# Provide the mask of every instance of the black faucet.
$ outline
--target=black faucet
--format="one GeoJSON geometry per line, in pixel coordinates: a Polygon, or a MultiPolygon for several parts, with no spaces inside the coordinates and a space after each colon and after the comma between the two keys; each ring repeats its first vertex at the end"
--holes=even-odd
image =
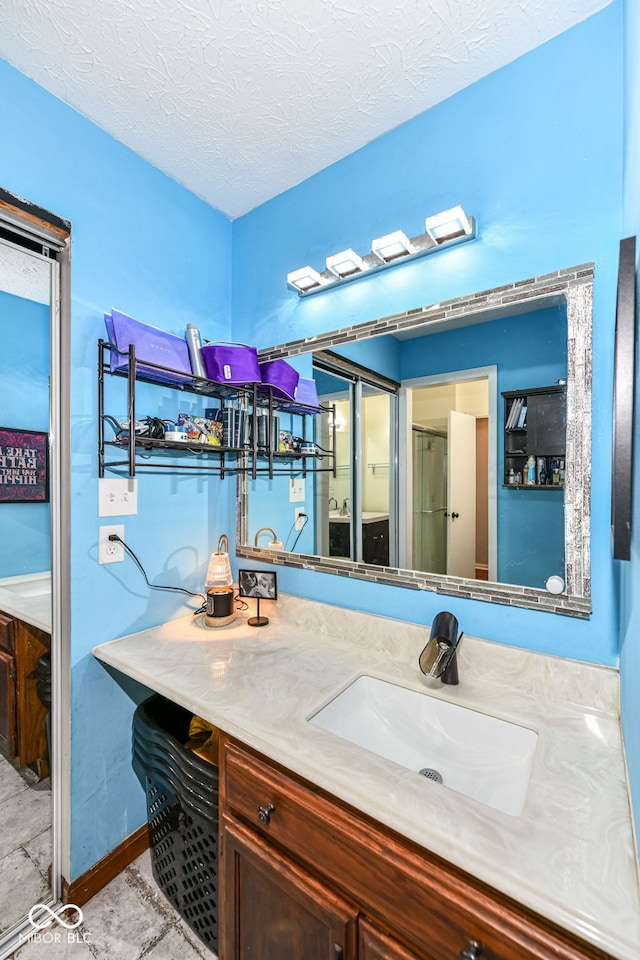
{"type": "Polygon", "coordinates": [[[419,658],[419,665],[422,672],[431,679],[440,679],[442,683],[454,685],[459,683],[456,651],[463,635],[458,632],[458,620],[451,612],[444,611],[437,614],[432,623],[430,637],[419,658]]]}

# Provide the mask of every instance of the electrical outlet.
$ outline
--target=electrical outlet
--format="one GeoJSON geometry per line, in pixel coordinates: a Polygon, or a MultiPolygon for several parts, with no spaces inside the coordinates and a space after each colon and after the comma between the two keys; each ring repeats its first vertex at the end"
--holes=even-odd
{"type": "Polygon", "coordinates": [[[305,499],[305,478],[293,478],[289,480],[289,502],[303,502],[305,499]]]}
{"type": "Polygon", "coordinates": [[[295,530],[298,531],[302,530],[304,528],[306,520],[306,511],[304,507],[300,508],[295,508],[294,514],[295,518],[295,530]]]}
{"type": "Polygon", "coordinates": [[[133,478],[103,478],[98,480],[98,517],[134,515],[138,513],[137,504],[137,480],[133,478]]]}
{"type": "Polygon", "coordinates": [[[124,541],[124,525],[113,525],[109,526],[99,526],[98,556],[98,563],[101,564],[120,562],[124,560],[124,548],[122,544],[117,541],[111,541],[108,539],[110,534],[116,534],[124,541]]]}

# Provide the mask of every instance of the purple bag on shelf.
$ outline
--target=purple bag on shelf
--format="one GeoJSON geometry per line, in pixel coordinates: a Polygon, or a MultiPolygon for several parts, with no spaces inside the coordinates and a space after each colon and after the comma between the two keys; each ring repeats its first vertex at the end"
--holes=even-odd
{"type": "Polygon", "coordinates": [[[253,347],[240,344],[220,343],[218,344],[207,344],[202,347],[202,353],[208,378],[218,383],[239,386],[260,382],[261,378],[257,354],[257,350],[253,347]]]}
{"type": "Polygon", "coordinates": [[[128,367],[128,349],[130,344],[134,343],[137,365],[137,372],[160,382],[180,385],[191,380],[191,366],[187,344],[184,339],[166,332],[158,328],[142,323],[113,308],[110,314],[105,313],[104,317],[109,341],[116,346],[119,352],[111,351],[110,366],[111,372],[126,371],[128,367]],[[187,376],[183,377],[147,366],[144,361],[161,365],[170,369],[184,372],[187,376]]]}
{"type": "Polygon", "coordinates": [[[259,363],[262,385],[258,388],[265,393],[270,385],[273,391],[273,398],[287,400],[294,400],[297,387],[300,378],[298,373],[285,359],[276,359],[259,363]]]}
{"type": "Polygon", "coordinates": [[[320,408],[315,380],[309,379],[299,378],[295,393],[294,404],[286,406],[292,412],[304,414],[316,414],[320,412],[320,408]]]}

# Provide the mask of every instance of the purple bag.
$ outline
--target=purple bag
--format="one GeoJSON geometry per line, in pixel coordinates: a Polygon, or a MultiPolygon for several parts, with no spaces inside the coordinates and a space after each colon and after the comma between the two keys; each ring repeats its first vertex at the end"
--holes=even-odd
{"type": "Polygon", "coordinates": [[[266,392],[267,387],[272,386],[274,398],[286,400],[294,400],[299,380],[299,373],[284,359],[277,359],[270,361],[266,361],[259,364],[262,382],[261,391],[266,392]]]}
{"type": "Polygon", "coordinates": [[[240,386],[260,382],[261,378],[256,348],[245,345],[226,343],[219,344],[207,344],[202,347],[202,353],[208,378],[218,383],[240,386]]]}
{"type": "Polygon", "coordinates": [[[309,379],[299,378],[295,393],[295,404],[286,406],[292,412],[304,414],[315,414],[320,413],[320,408],[315,380],[309,379]]]}
{"type": "Polygon", "coordinates": [[[104,313],[108,339],[120,352],[111,351],[110,372],[126,371],[128,367],[128,349],[130,344],[134,343],[137,363],[137,372],[161,382],[176,384],[181,384],[191,380],[191,365],[187,345],[184,339],[168,333],[158,328],[144,324],[113,308],[111,314],[104,313]],[[146,366],[143,361],[155,363],[173,370],[184,371],[188,376],[182,377],[146,366]]]}

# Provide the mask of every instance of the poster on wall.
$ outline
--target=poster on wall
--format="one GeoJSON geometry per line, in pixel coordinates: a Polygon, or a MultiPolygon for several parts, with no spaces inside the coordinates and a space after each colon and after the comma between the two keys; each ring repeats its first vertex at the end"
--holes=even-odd
{"type": "Polygon", "coordinates": [[[48,433],[43,432],[0,427],[0,503],[20,503],[49,502],[48,448],[48,433]]]}

